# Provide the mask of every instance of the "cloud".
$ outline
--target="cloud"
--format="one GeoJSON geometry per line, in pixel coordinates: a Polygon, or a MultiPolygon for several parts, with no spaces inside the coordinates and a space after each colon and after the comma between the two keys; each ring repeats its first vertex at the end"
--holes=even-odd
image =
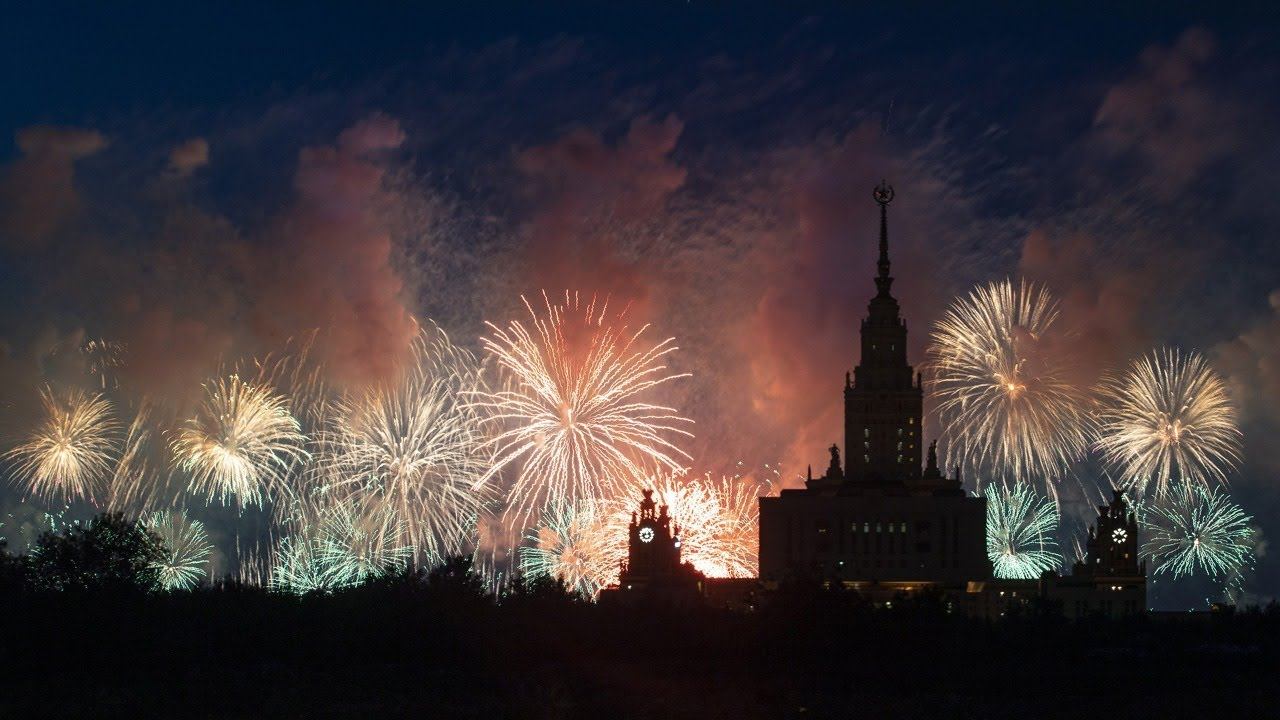
{"type": "Polygon", "coordinates": [[[181,143],[173,148],[169,153],[168,168],[171,175],[181,178],[186,177],[209,163],[209,146],[207,140],[197,137],[181,143]]]}
{"type": "Polygon", "coordinates": [[[1201,28],[1193,28],[1184,32],[1171,47],[1151,46],[1143,51],[1139,70],[1127,80],[1110,88],[1094,116],[1094,140],[1104,153],[1132,160],[1143,177],[1146,187],[1162,198],[1171,198],[1184,190],[1211,163],[1234,151],[1238,140],[1233,103],[1213,90],[1213,84],[1205,81],[1202,71],[1214,55],[1216,40],[1213,34],[1201,28]]]}
{"type": "Polygon", "coordinates": [[[25,128],[16,132],[16,143],[23,156],[7,167],[0,179],[0,240],[13,247],[26,248],[39,247],[58,229],[74,217],[80,208],[81,201],[75,185],[75,163],[99,152],[109,144],[101,133],[91,130],[40,125],[25,128]]]}
{"type": "Polygon", "coordinates": [[[1280,468],[1280,452],[1276,452],[1270,440],[1280,428],[1280,288],[1271,292],[1268,298],[1269,311],[1237,336],[1217,346],[1214,350],[1216,365],[1224,373],[1246,423],[1254,424],[1260,432],[1253,434],[1268,440],[1248,443],[1249,449],[1266,458],[1273,468],[1280,468]]]}

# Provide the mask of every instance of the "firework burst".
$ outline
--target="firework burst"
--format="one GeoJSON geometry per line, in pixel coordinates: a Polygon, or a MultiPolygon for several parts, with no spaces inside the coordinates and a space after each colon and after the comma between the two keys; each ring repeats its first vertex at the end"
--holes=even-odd
{"type": "Polygon", "coordinates": [[[116,455],[115,438],[119,425],[113,418],[112,404],[101,395],[74,389],[60,396],[47,386],[40,392],[44,416],[36,431],[25,441],[3,456],[15,464],[15,475],[28,489],[30,493],[48,500],[59,498],[70,500],[92,498],[97,486],[110,472],[116,455]]]}
{"type": "Polygon", "coordinates": [[[508,500],[508,512],[523,518],[546,506],[573,506],[615,496],[628,481],[644,478],[653,465],[677,471],[688,456],[671,442],[672,436],[692,436],[684,427],[691,423],[672,408],[646,402],[643,397],[658,386],[685,375],[669,373],[662,359],[676,349],[671,338],[652,346],[642,338],[647,326],[633,332],[625,325],[612,325],[606,304],[583,301],[567,292],[563,304],[553,305],[544,292],[545,313],[541,317],[525,299],[531,319],[530,328],[514,320],[505,330],[489,323],[492,335],[482,340],[486,350],[509,377],[511,390],[481,394],[477,405],[486,410],[487,420],[499,428],[494,437],[495,459],[486,478],[518,463],[519,469],[508,500]]]}
{"type": "Polygon", "coordinates": [[[325,450],[322,462],[335,480],[335,492],[372,496],[407,525],[408,539],[422,561],[431,562],[463,551],[493,491],[484,476],[491,456],[486,452],[478,409],[468,400],[479,388],[475,358],[452,345],[444,333],[432,326],[415,341],[411,365],[399,380],[338,402],[333,430],[321,443],[325,450]]]}
{"type": "Polygon", "coordinates": [[[522,572],[531,578],[548,577],[561,582],[571,590],[590,598],[618,579],[620,563],[625,556],[626,525],[619,533],[616,521],[590,504],[580,502],[577,507],[562,506],[549,509],[544,513],[541,525],[527,535],[526,539],[530,544],[519,549],[519,567],[522,572]]]}
{"type": "Polygon", "coordinates": [[[1051,480],[1060,476],[1066,466],[1083,455],[1087,444],[1084,394],[1064,378],[1065,363],[1059,348],[1050,347],[1058,314],[1057,303],[1046,290],[1024,282],[1016,286],[1007,280],[976,288],[968,297],[955,301],[933,328],[928,352],[933,372],[930,387],[952,447],[966,465],[988,468],[999,476],[1015,480],[1043,478],[1050,494],[1056,497],[1056,487],[1051,480]]]}
{"type": "Polygon", "coordinates": [[[1225,385],[1201,355],[1164,348],[1133,361],[1125,372],[1104,379],[1096,444],[1105,462],[1124,480],[1139,498],[1151,490],[1157,498],[1164,496],[1173,480],[1186,485],[1216,480],[1222,483],[1239,459],[1241,437],[1225,385]]]}
{"type": "Polygon", "coordinates": [[[317,556],[317,543],[304,535],[282,538],[274,554],[269,576],[268,587],[276,591],[299,594],[330,590],[329,578],[317,556]]]}
{"type": "Polygon", "coordinates": [[[243,381],[237,374],[205,384],[205,395],[196,415],[181,426],[171,444],[173,455],[183,469],[191,474],[190,492],[225,501],[233,499],[241,506],[261,506],[265,499],[288,494],[286,479],[294,465],[308,456],[303,446],[305,439],[297,421],[290,413],[286,399],[265,387],[243,381]]]}
{"type": "Polygon", "coordinates": [[[1058,510],[1050,499],[1038,495],[1030,484],[1018,483],[1011,487],[989,486],[984,494],[987,500],[986,534],[988,556],[993,564],[995,577],[1005,579],[1037,579],[1046,571],[1061,567],[1062,557],[1057,550],[1058,510]]]}
{"type": "Polygon", "coordinates": [[[396,516],[394,509],[371,499],[352,499],[339,504],[328,512],[321,522],[317,544],[316,559],[329,586],[338,587],[357,585],[378,577],[404,569],[413,555],[413,548],[406,543],[407,524],[396,516]]]}
{"type": "Polygon", "coordinates": [[[212,547],[202,522],[189,518],[184,510],[155,512],[145,520],[144,526],[161,540],[164,549],[161,557],[152,563],[158,574],[158,585],[165,590],[185,590],[193,588],[207,576],[212,547]]]}
{"type": "Polygon", "coordinates": [[[1163,500],[1155,503],[1142,516],[1143,531],[1146,537],[1140,552],[1156,564],[1154,574],[1170,573],[1175,578],[1201,573],[1219,582],[1227,581],[1252,564],[1254,531],[1251,527],[1252,518],[1236,505],[1224,491],[1197,485],[1171,488],[1163,500]]]}

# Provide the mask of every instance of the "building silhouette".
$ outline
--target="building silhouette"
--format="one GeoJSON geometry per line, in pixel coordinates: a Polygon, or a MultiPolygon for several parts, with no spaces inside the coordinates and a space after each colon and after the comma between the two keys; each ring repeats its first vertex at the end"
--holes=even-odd
{"type": "Polygon", "coordinates": [[[887,209],[895,194],[892,187],[882,182],[872,193],[880,208],[879,253],[874,295],[860,329],[860,361],[845,379],[845,465],[838,447],[832,444],[827,471],[815,478],[810,468],[804,488],[784,490],[776,497],[760,498],[760,577],[767,587],[793,579],[812,578],[838,582],[876,597],[927,588],[967,590],[971,583],[989,580],[992,570],[985,551],[986,499],[965,494],[958,469],[948,478],[937,465],[936,443],[929,446],[927,461],[922,469],[923,378],[907,361],[907,326],[891,288],[887,209]]]}
{"type": "Polygon", "coordinates": [[[653,498],[654,490],[645,489],[637,512],[633,512],[628,529],[628,554],[620,569],[619,584],[601,591],[601,602],[640,602],[676,605],[688,605],[701,602],[707,579],[690,564],[681,560],[682,543],[679,526],[670,518],[666,504],[659,506],[653,498]]]}
{"type": "Polygon", "coordinates": [[[1085,547],[1085,557],[1074,564],[1070,575],[1063,577],[1054,572],[1042,578],[1044,596],[1061,605],[1063,614],[1071,618],[1094,616],[1123,617],[1146,613],[1146,563],[1139,560],[1138,545],[1139,525],[1121,490],[1114,490],[1111,504],[1098,506],[1098,517],[1094,525],[1090,527],[1085,547]]]}

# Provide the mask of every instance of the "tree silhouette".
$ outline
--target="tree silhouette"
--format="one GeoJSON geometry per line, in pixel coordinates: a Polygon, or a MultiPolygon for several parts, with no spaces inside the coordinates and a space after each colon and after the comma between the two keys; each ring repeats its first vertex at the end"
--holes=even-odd
{"type": "Polygon", "coordinates": [[[40,591],[89,591],[144,592],[156,588],[159,573],[153,564],[163,554],[163,544],[159,538],[145,529],[140,522],[128,519],[122,515],[109,513],[97,516],[86,524],[72,526],[57,534],[48,532],[41,535],[27,560],[29,581],[33,589],[40,591]]]}

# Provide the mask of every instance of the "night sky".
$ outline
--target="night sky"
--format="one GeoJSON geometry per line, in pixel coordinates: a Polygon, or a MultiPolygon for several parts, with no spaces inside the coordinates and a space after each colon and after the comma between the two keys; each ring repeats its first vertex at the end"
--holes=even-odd
{"type": "MultiPolygon", "coordinates": [[[[1257,567],[1244,582],[1249,602],[1280,595],[1280,565],[1266,547],[1280,527],[1280,143],[1280,28],[1260,10],[1106,7],[1021,16],[893,4],[780,6],[647,3],[643,9],[487,4],[481,9],[384,6],[101,9],[43,7],[0,21],[4,98],[0,111],[0,425],[6,447],[30,427],[40,385],[84,375],[78,348],[88,338],[111,338],[130,348],[122,385],[181,407],[224,363],[277,350],[287,338],[323,327],[322,354],[337,385],[376,381],[402,357],[416,318],[433,318],[460,344],[478,349],[485,321],[503,322],[523,312],[519,295],[570,289],[604,296],[679,345],[671,366],[693,378],[668,386],[663,397],[697,423],[688,449],[697,472],[731,473],[781,465],[781,483],[795,485],[809,463],[825,468],[827,445],[840,441],[843,376],[857,361],[856,330],[873,290],[877,213],[870,190],[883,176],[897,188],[889,217],[895,288],[910,330],[912,362],[923,363],[928,327],[954,297],[978,283],[1013,277],[1044,283],[1060,298],[1084,383],[1156,346],[1203,352],[1228,382],[1239,409],[1245,451],[1229,490],[1260,527],[1257,567]]],[[[1081,534],[1102,479],[1096,462],[1083,461],[1064,482],[1064,539],[1081,534]]],[[[0,501],[10,542],[47,508],[6,479],[0,501]]],[[[1201,604],[1213,589],[1193,583],[1152,591],[1157,605],[1201,604]]]]}

